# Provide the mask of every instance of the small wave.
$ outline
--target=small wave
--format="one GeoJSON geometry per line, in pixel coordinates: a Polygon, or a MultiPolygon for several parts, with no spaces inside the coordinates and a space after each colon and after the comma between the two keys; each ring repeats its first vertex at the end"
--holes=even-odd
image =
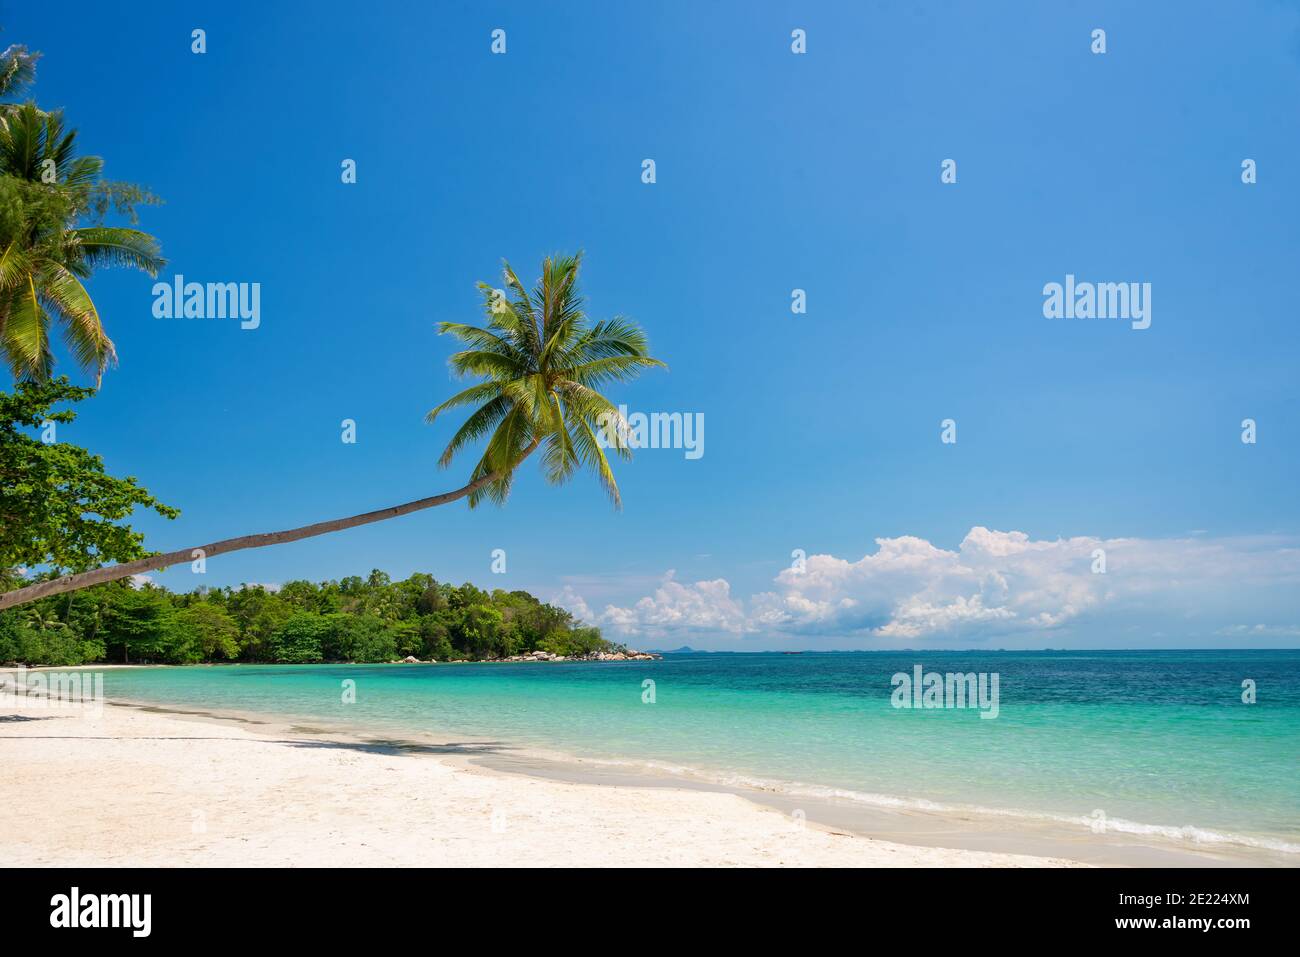
{"type": "Polygon", "coordinates": [[[1093,830],[1162,838],[1176,843],[1196,845],[1229,845],[1300,856],[1300,844],[1273,839],[1207,829],[1191,825],[1180,826],[1153,824],[1112,817],[1097,818],[1092,815],[1073,815],[1017,809],[950,803],[827,786],[769,779],[733,772],[713,772],[657,760],[598,758],[531,749],[538,756],[562,762],[637,769],[725,787],[752,790],[795,797],[842,801],[886,809],[1036,821],[1041,823],[1093,830]]]}

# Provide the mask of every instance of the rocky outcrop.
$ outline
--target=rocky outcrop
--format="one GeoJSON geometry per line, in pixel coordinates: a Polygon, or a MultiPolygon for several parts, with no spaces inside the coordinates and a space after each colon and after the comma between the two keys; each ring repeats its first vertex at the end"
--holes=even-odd
{"type": "MultiPolygon", "coordinates": [[[[662,660],[662,655],[650,652],[642,652],[630,650],[615,652],[593,652],[578,656],[558,655],[541,650],[502,658],[483,659],[477,663],[495,663],[499,662],[514,663],[539,662],[589,661],[639,661],[662,660]]],[[[435,658],[424,662],[414,656],[408,656],[392,663],[437,663],[435,658]]],[[[466,659],[453,659],[447,663],[453,664],[476,663],[466,659]]]]}
{"type": "Polygon", "coordinates": [[[662,656],[656,653],[638,651],[630,649],[622,652],[599,652],[588,656],[589,660],[610,661],[636,660],[640,661],[649,660],[662,660],[662,656]]]}
{"type": "Polygon", "coordinates": [[[537,650],[529,653],[512,656],[498,660],[517,663],[528,662],[590,661],[596,661],[661,660],[661,655],[630,650],[623,652],[594,652],[583,655],[570,657],[562,655],[557,655],[541,650],[537,650]]]}

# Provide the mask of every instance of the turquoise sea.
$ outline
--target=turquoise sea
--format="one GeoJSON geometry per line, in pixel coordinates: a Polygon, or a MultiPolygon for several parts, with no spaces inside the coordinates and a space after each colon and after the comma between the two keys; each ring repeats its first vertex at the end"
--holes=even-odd
{"type": "Polygon", "coordinates": [[[107,697],[220,712],[260,713],[294,720],[332,722],[384,735],[415,733],[492,748],[527,748],[720,784],[889,807],[944,810],[1063,823],[1082,830],[1101,819],[1110,830],[1210,845],[1234,845],[1300,857],[1300,650],[1272,651],[775,653],[767,654],[673,654],[654,662],[515,664],[236,666],[108,670],[104,678],[107,697]],[[891,705],[892,675],[923,671],[998,674],[998,717],[986,720],[976,708],[902,709],[891,705]],[[1256,703],[1243,703],[1243,681],[1254,681],[1256,703]],[[355,681],[355,703],[343,703],[345,681],[355,681]]]}

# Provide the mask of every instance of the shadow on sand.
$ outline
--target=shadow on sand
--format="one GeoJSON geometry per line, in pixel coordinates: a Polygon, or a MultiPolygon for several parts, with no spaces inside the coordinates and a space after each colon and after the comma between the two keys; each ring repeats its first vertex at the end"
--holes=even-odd
{"type": "MultiPolygon", "coordinates": [[[[24,735],[23,740],[113,740],[134,741],[138,740],[159,741],[222,741],[249,744],[276,744],[299,748],[342,750],[352,750],[364,753],[399,756],[406,755],[476,755],[507,752],[511,748],[499,742],[451,742],[440,744],[428,744],[398,740],[376,739],[360,741],[259,738],[241,738],[220,736],[132,736],[124,738],[90,735],[52,735],[44,736],[24,735]]],[[[11,721],[42,720],[23,716],[0,716],[0,722],[11,721]]]]}

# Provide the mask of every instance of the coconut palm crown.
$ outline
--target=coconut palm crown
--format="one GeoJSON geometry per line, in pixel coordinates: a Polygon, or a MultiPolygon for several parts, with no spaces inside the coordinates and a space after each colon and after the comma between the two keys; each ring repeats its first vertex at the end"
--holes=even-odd
{"type": "Polygon", "coordinates": [[[449,441],[439,463],[448,467],[459,452],[486,436],[487,442],[470,481],[497,476],[468,495],[471,508],[487,497],[499,503],[507,499],[516,467],[539,446],[544,474],[553,485],[563,483],[581,468],[591,469],[617,508],[621,506],[620,493],[603,445],[625,459],[631,458],[619,409],[597,390],[609,383],[634,380],[643,369],[666,364],[649,356],[646,336],[636,323],[620,316],[592,323],[588,318],[577,285],[582,254],[544,259],[541,278],[530,294],[506,261],[503,273],[506,290],[479,283],[487,326],[440,322],[438,332],[454,336],[468,347],[450,356],[449,365],[458,376],[480,376],[484,380],[454,395],[427,414],[429,423],[456,406],[478,406],[449,441]]]}
{"type": "MultiPolygon", "coordinates": [[[[67,129],[61,111],[41,111],[33,102],[0,104],[0,352],[15,378],[49,379],[53,363],[49,326],[57,319],[74,362],[98,378],[117,355],[98,311],[83,283],[100,266],[129,266],[155,276],[164,265],[156,239],[136,229],[102,225],[108,213],[125,214],[135,221],[135,206],[155,204],[158,200],[141,187],[102,179],[103,162],[99,157],[78,155],[75,130],[67,129]]],[[[32,81],[36,56],[19,47],[11,47],[0,53],[0,97],[19,92],[32,81]]]]}

